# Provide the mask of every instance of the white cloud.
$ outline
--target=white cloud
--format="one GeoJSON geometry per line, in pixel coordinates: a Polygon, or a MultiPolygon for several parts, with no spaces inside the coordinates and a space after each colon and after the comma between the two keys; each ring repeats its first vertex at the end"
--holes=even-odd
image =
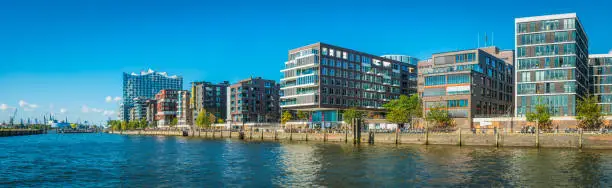
{"type": "Polygon", "coordinates": [[[106,116],[114,116],[115,115],[115,111],[111,110],[104,110],[103,115],[106,116]]]}
{"type": "Polygon", "coordinates": [[[0,104],[0,110],[4,111],[8,109],[9,108],[11,108],[6,104],[0,104]]]}
{"type": "Polygon", "coordinates": [[[25,107],[27,108],[23,108],[24,111],[34,111],[34,109],[29,108],[25,107]]]}
{"type": "Polygon", "coordinates": [[[61,114],[65,114],[67,111],[67,109],[63,108],[61,108],[60,111],[61,114]]]}
{"type": "Polygon", "coordinates": [[[114,101],[116,101],[117,102],[122,100],[122,98],[118,96],[117,95],[114,99],[114,101]]]}
{"type": "Polygon", "coordinates": [[[21,107],[24,107],[29,104],[25,101],[24,100],[20,100],[19,103],[20,108],[21,107]]]}
{"type": "Polygon", "coordinates": [[[612,48],[609,52],[609,54],[612,54],[612,48]]]}
{"type": "Polygon", "coordinates": [[[18,103],[20,107],[25,108],[24,110],[27,111],[33,111],[34,109],[40,107],[36,104],[31,104],[23,100],[20,100],[18,103]]]}
{"type": "Polygon", "coordinates": [[[110,96],[108,96],[105,98],[105,102],[107,103],[111,103],[113,100],[114,99],[110,96]]]}
{"type": "Polygon", "coordinates": [[[104,111],[105,110],[94,108],[89,109],[93,112],[100,113],[104,111]]]}
{"type": "Polygon", "coordinates": [[[81,109],[82,112],[85,113],[89,113],[90,110],[88,109],[90,108],[85,105],[83,105],[81,109]]]}

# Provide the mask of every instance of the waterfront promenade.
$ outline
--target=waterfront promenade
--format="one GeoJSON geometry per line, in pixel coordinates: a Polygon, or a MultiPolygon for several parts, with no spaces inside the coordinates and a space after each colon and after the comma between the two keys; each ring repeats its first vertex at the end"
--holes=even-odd
{"type": "Polygon", "coordinates": [[[164,130],[135,130],[119,132],[115,131],[114,134],[138,135],[158,135],[183,136],[209,138],[223,138],[242,139],[248,141],[295,141],[324,142],[374,144],[401,144],[434,145],[477,146],[504,147],[535,147],[558,148],[612,149],[612,134],[602,133],[593,131],[587,132],[583,132],[579,131],[571,133],[542,133],[538,134],[522,133],[514,133],[500,129],[499,131],[479,132],[474,132],[470,130],[458,130],[450,132],[434,131],[403,132],[383,131],[378,130],[366,131],[362,131],[360,137],[356,136],[350,131],[293,131],[293,132],[277,130],[246,130],[241,132],[237,130],[204,130],[198,131],[164,130]]]}

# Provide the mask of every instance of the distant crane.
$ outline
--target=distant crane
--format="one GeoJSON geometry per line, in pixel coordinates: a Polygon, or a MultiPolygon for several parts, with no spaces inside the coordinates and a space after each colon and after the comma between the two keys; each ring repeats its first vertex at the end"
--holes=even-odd
{"type": "Polygon", "coordinates": [[[9,117],[9,125],[12,126],[14,125],[14,123],[17,111],[17,108],[15,108],[13,115],[9,117]]]}

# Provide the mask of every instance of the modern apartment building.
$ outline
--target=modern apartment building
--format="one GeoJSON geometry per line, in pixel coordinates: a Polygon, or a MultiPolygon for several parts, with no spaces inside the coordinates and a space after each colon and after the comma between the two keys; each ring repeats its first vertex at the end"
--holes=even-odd
{"type": "Polygon", "coordinates": [[[164,89],[181,90],[183,82],[183,78],[179,76],[168,76],[168,74],[164,72],[156,72],[150,69],[148,71],[144,71],[139,74],[133,73],[129,74],[127,73],[123,73],[123,101],[120,107],[120,119],[126,121],[130,120],[129,112],[130,108],[134,107],[134,99],[140,97],[146,99],[153,99],[158,92],[164,89]]]}
{"type": "Polygon", "coordinates": [[[267,80],[260,77],[251,78],[242,80],[235,84],[229,86],[228,91],[229,98],[227,108],[228,116],[232,123],[278,123],[280,120],[279,93],[279,85],[273,80],[267,80]]]}
{"type": "Polygon", "coordinates": [[[146,121],[147,121],[149,126],[157,126],[155,118],[157,111],[157,101],[153,99],[150,99],[145,102],[146,110],[146,121]]]}
{"type": "Polygon", "coordinates": [[[417,92],[419,97],[422,98],[424,89],[425,77],[423,73],[428,73],[432,72],[433,68],[432,70],[434,64],[432,59],[427,59],[425,60],[419,61],[417,65],[418,74],[417,81],[417,92]]]}
{"type": "Polygon", "coordinates": [[[422,77],[422,96],[424,111],[425,115],[432,107],[442,107],[448,110],[449,114],[461,128],[472,128],[472,119],[476,117],[488,117],[509,116],[513,115],[512,109],[513,109],[512,97],[513,91],[513,71],[512,60],[507,61],[503,58],[513,58],[504,56],[513,50],[501,51],[496,47],[485,47],[476,49],[448,52],[433,54],[431,61],[422,61],[421,69],[419,73],[422,77]]]}
{"type": "Polygon", "coordinates": [[[527,112],[534,110],[537,104],[545,104],[553,116],[576,116],[576,101],[588,94],[589,90],[588,63],[588,39],[581,23],[575,13],[519,18],[515,18],[516,68],[515,76],[516,80],[516,89],[516,116],[525,116],[527,112]]]}
{"type": "Polygon", "coordinates": [[[612,115],[612,52],[609,54],[593,54],[589,55],[589,59],[591,91],[593,95],[594,95],[598,98],[599,104],[602,108],[602,112],[606,115],[612,115]]]}
{"type": "Polygon", "coordinates": [[[193,113],[191,108],[190,97],[190,92],[186,90],[181,90],[183,91],[178,91],[177,96],[177,111],[178,127],[190,127],[194,125],[193,122],[194,122],[193,113]]]}
{"type": "Polygon", "coordinates": [[[288,59],[282,72],[281,87],[282,92],[281,103],[281,108],[293,111],[307,111],[311,113],[310,126],[333,127],[341,124],[343,110],[354,107],[360,110],[372,112],[382,112],[384,103],[397,98],[402,94],[409,95],[417,92],[416,86],[417,74],[416,65],[327,44],[321,43],[317,43],[289,50],[288,59]]]}
{"type": "Polygon", "coordinates": [[[205,109],[208,112],[214,114],[218,118],[225,120],[227,119],[227,89],[230,85],[228,81],[224,81],[216,84],[209,82],[192,82],[192,93],[191,91],[192,97],[191,101],[194,115],[192,116],[195,118],[201,110],[205,109]]]}
{"type": "Polygon", "coordinates": [[[158,124],[158,127],[166,127],[170,126],[173,120],[177,118],[178,102],[178,90],[169,90],[163,89],[157,94],[156,94],[155,98],[157,102],[157,107],[156,120],[158,124]]]}
{"type": "Polygon", "coordinates": [[[143,119],[146,119],[146,101],[147,99],[143,97],[137,97],[133,99],[133,104],[131,108],[129,110],[130,112],[129,121],[139,121],[143,119]]]}

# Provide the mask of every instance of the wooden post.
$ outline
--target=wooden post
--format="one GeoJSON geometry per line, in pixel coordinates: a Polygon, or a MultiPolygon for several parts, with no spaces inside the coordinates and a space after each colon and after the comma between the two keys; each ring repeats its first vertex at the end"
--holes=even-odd
{"type": "Polygon", "coordinates": [[[583,131],[582,127],[579,131],[579,149],[582,149],[583,141],[583,131]]]}
{"type": "Polygon", "coordinates": [[[396,144],[400,143],[398,142],[399,134],[399,124],[397,128],[396,126],[395,137],[395,144],[396,144]]]}
{"type": "Polygon", "coordinates": [[[346,144],[348,141],[348,128],[344,130],[345,132],[345,139],[344,140],[346,144]]]}
{"type": "Polygon", "coordinates": [[[264,131],[261,131],[261,140],[264,140],[264,131]]]}
{"type": "Polygon", "coordinates": [[[325,130],[324,133],[323,141],[326,142],[327,140],[327,130],[325,130]]]}
{"type": "Polygon", "coordinates": [[[496,147],[499,147],[499,132],[497,128],[497,127],[494,128],[495,134],[495,143],[496,147]]]}
{"type": "Polygon", "coordinates": [[[459,134],[458,139],[458,146],[462,146],[462,139],[461,141],[462,137],[462,129],[460,128],[458,130],[459,132],[458,136],[459,134]]]}
{"type": "Polygon", "coordinates": [[[309,131],[306,131],[305,136],[305,140],[308,141],[308,135],[309,131]]]}
{"type": "Polygon", "coordinates": [[[250,140],[254,139],[253,138],[253,126],[251,126],[250,136],[250,140]]]}
{"type": "Polygon", "coordinates": [[[425,128],[426,136],[425,145],[426,145],[430,144],[428,142],[429,135],[429,131],[428,127],[425,128]]]}
{"type": "Polygon", "coordinates": [[[274,129],[274,140],[278,140],[277,135],[277,129],[274,129]]]}
{"type": "Polygon", "coordinates": [[[289,140],[292,141],[292,131],[293,133],[292,128],[293,125],[290,125],[290,130],[289,128],[290,135],[289,140]]]}
{"type": "Polygon", "coordinates": [[[536,139],[535,144],[536,148],[539,148],[539,126],[537,120],[536,121],[536,139]]]}

